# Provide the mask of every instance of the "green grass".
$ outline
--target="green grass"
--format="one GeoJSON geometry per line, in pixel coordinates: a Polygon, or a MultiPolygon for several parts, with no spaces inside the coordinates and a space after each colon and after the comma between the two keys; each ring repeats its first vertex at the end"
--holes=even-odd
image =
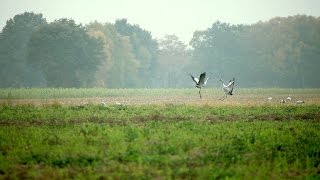
{"type": "Polygon", "coordinates": [[[0,109],[0,179],[23,179],[30,178],[53,179],[64,179],[68,178],[83,179],[111,178],[116,179],[152,179],[156,178],[175,179],[216,179],[220,178],[259,179],[280,179],[297,178],[320,179],[320,105],[286,106],[271,105],[241,106],[216,106],[203,105],[199,106],[187,105],[145,105],[123,106],[110,105],[106,107],[95,105],[63,106],[59,104],[38,106],[32,105],[15,105],[1,104],[0,109]]]}

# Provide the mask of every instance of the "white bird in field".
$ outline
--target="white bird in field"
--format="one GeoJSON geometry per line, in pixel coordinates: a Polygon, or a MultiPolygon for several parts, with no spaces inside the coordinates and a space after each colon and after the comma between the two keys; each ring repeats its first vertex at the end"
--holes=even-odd
{"type": "Polygon", "coordinates": [[[199,92],[200,98],[202,98],[201,93],[201,88],[205,86],[207,82],[210,78],[210,77],[206,79],[206,72],[205,72],[201,74],[199,78],[199,79],[190,74],[190,75],[192,79],[196,84],[196,87],[199,88],[199,92]]]}
{"type": "Polygon", "coordinates": [[[305,102],[303,100],[299,100],[295,102],[298,104],[303,104],[305,102]]]}
{"type": "Polygon", "coordinates": [[[102,106],[106,107],[107,105],[105,101],[103,100],[102,99],[101,104],[102,106]]]}
{"type": "Polygon", "coordinates": [[[290,94],[286,99],[286,100],[291,101],[292,99],[290,94]]]}
{"type": "Polygon", "coordinates": [[[222,80],[221,78],[220,80],[222,83],[222,87],[225,93],[226,94],[219,99],[220,100],[222,101],[227,98],[227,95],[233,95],[234,84],[235,82],[235,78],[232,79],[234,80],[230,80],[228,85],[225,85],[223,81],[222,80]]]}
{"type": "Polygon", "coordinates": [[[116,105],[118,106],[122,106],[122,104],[116,101],[116,105]]]}
{"type": "Polygon", "coordinates": [[[116,102],[116,107],[120,110],[124,110],[128,107],[126,105],[118,102],[116,102]]]}
{"type": "Polygon", "coordinates": [[[272,100],[272,97],[268,97],[267,100],[269,102],[273,101],[272,100]]]}

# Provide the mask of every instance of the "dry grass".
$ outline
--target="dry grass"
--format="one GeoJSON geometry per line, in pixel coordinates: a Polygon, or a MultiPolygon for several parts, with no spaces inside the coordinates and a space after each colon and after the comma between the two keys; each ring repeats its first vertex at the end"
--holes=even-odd
{"type": "MultiPolygon", "coordinates": [[[[123,96],[119,95],[119,96],[94,97],[72,98],[65,98],[33,99],[0,99],[1,104],[19,105],[24,104],[30,104],[38,106],[57,104],[69,106],[76,106],[90,104],[101,104],[102,101],[106,102],[107,105],[114,105],[118,103],[125,105],[166,105],[170,104],[177,105],[177,104],[184,105],[195,105],[222,106],[244,106],[269,105],[289,105],[296,104],[296,100],[303,100],[307,104],[320,104],[320,94],[297,93],[291,93],[292,101],[288,101],[284,104],[279,103],[280,99],[286,99],[288,95],[272,93],[257,93],[253,94],[243,93],[240,92],[228,97],[225,101],[220,101],[219,98],[224,94],[221,92],[215,93],[211,93],[210,90],[202,90],[203,97],[201,100],[199,97],[198,92],[195,88],[194,94],[187,94],[183,93],[180,95],[175,94],[163,95],[151,95],[143,96],[139,95],[123,96]],[[267,102],[267,99],[270,95],[273,99],[272,102],[267,102]]],[[[148,90],[144,90],[145,92],[150,91],[148,90]]]]}

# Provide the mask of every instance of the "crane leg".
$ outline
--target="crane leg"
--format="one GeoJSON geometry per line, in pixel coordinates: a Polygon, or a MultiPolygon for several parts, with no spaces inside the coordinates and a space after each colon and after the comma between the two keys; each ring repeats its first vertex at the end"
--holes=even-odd
{"type": "Polygon", "coordinates": [[[228,97],[227,96],[226,94],[219,99],[219,100],[223,101],[224,100],[228,97]]]}
{"type": "Polygon", "coordinates": [[[201,88],[199,91],[200,98],[202,98],[201,93],[201,88]]]}

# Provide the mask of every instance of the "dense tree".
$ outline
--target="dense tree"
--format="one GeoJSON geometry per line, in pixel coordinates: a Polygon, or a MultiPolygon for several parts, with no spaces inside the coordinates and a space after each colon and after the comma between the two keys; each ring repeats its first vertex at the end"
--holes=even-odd
{"type": "MultiPolygon", "coordinates": [[[[72,20],[60,19],[48,24],[41,14],[27,13],[15,15],[7,23],[0,34],[0,87],[48,86],[53,87],[88,87],[95,86],[111,88],[162,87],[190,87],[191,83],[187,73],[198,74],[206,71],[210,77],[218,77],[226,80],[236,77],[237,87],[320,87],[320,82],[316,80],[320,63],[320,17],[300,15],[285,17],[276,17],[264,22],[259,22],[249,25],[233,25],[219,21],[215,22],[207,29],[195,32],[190,43],[191,48],[185,44],[175,35],[167,35],[158,41],[152,37],[150,32],[137,25],[129,24],[126,19],[121,19],[113,23],[103,23],[94,22],[84,26],[77,24],[72,20]]],[[[216,84],[212,82],[207,85],[216,84]]]]}
{"type": "Polygon", "coordinates": [[[47,81],[47,85],[51,87],[89,87],[94,85],[94,80],[97,67],[103,59],[102,44],[98,39],[89,36],[86,29],[81,25],[77,25],[73,20],[61,19],[40,27],[32,35],[28,47],[28,62],[34,66],[41,68],[47,81]]]}
{"type": "Polygon", "coordinates": [[[182,42],[176,35],[166,35],[161,39],[159,41],[159,46],[160,50],[159,53],[159,57],[157,61],[157,69],[153,72],[157,75],[155,79],[157,83],[154,83],[154,86],[159,87],[183,87],[191,82],[187,72],[188,70],[187,68],[190,63],[190,54],[191,54],[187,48],[187,45],[182,42]]]}
{"type": "Polygon", "coordinates": [[[111,88],[139,87],[140,81],[143,80],[139,78],[138,69],[140,64],[133,53],[132,45],[128,36],[124,36],[120,35],[112,24],[107,23],[103,25],[97,22],[88,25],[89,33],[92,36],[98,37],[102,40],[104,49],[105,57],[106,57],[103,62],[99,67],[99,70],[96,75],[98,84],[99,86],[111,88]]]}
{"type": "MultiPolygon", "coordinates": [[[[194,36],[190,44],[194,49],[194,53],[193,58],[196,63],[201,71],[206,71],[210,73],[214,77],[230,79],[233,76],[238,76],[237,81],[241,80],[240,75],[243,71],[241,71],[242,67],[246,67],[247,63],[243,61],[243,57],[244,53],[241,47],[243,42],[239,38],[241,33],[245,31],[243,25],[231,25],[226,23],[222,23],[218,21],[211,25],[213,26],[205,31],[199,31],[195,32],[194,36]]],[[[243,72],[245,73],[248,71],[243,72]]]]}
{"type": "Polygon", "coordinates": [[[42,14],[37,14],[25,12],[27,13],[19,14],[8,20],[0,35],[0,77],[1,75],[0,87],[15,87],[32,86],[36,86],[45,85],[41,74],[39,70],[31,68],[26,62],[26,53],[27,45],[29,41],[31,34],[42,25],[47,23],[46,22],[45,18],[43,18],[42,14]]]}
{"type": "Polygon", "coordinates": [[[141,87],[148,87],[151,81],[151,79],[155,77],[153,73],[152,73],[155,69],[157,56],[158,54],[158,42],[154,39],[152,38],[151,33],[141,28],[137,25],[132,25],[128,23],[126,19],[120,19],[115,22],[115,27],[119,33],[123,36],[125,36],[129,37],[130,43],[132,45],[132,49],[135,57],[139,62],[140,66],[139,65],[138,73],[142,80],[139,85],[141,87]]]}
{"type": "Polygon", "coordinates": [[[320,67],[319,56],[320,23],[319,18],[301,15],[284,18],[277,17],[265,22],[260,22],[250,25],[230,25],[225,23],[215,22],[211,27],[204,31],[195,32],[192,40],[190,44],[194,49],[193,61],[206,66],[207,69],[213,69],[217,75],[228,79],[232,76],[236,76],[238,80],[238,85],[245,87],[261,87],[265,86],[278,87],[319,87],[320,83],[313,80],[314,75],[318,73],[318,68],[320,67]]]}

